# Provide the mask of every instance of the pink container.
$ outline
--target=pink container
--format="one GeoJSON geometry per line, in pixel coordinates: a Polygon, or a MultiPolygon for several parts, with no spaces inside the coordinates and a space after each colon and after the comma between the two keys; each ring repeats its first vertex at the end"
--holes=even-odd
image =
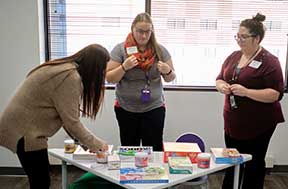
{"type": "Polygon", "coordinates": [[[210,153],[199,153],[197,157],[197,164],[199,168],[208,168],[210,167],[210,163],[211,155],[210,153]]]}
{"type": "Polygon", "coordinates": [[[135,153],[135,166],[138,167],[147,167],[148,165],[148,154],[145,152],[139,152],[135,153]]]}

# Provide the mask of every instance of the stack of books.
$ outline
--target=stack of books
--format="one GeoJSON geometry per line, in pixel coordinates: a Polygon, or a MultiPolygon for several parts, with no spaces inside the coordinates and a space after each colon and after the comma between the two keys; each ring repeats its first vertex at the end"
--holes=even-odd
{"type": "Polygon", "coordinates": [[[211,148],[211,150],[214,162],[217,164],[239,164],[243,162],[243,158],[239,152],[236,148],[211,148]]]}
{"type": "Polygon", "coordinates": [[[168,157],[169,173],[172,174],[192,174],[193,168],[192,164],[190,160],[187,156],[183,157],[168,157]]]}
{"type": "Polygon", "coordinates": [[[188,156],[193,164],[197,162],[197,155],[202,152],[201,151],[197,143],[191,143],[173,142],[165,142],[163,143],[164,153],[164,162],[167,163],[168,161],[168,157],[175,157],[175,156],[179,157],[188,156]]]}
{"type": "Polygon", "coordinates": [[[134,183],[132,184],[141,183],[168,183],[169,181],[167,171],[164,167],[160,166],[156,166],[154,167],[136,168],[137,167],[121,168],[120,169],[120,182],[121,184],[134,183]]]}

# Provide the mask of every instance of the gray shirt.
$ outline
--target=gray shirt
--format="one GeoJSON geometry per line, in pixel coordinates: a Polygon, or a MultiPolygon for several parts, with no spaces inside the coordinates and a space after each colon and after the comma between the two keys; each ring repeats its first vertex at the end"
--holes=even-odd
{"type": "MultiPolygon", "coordinates": [[[[159,107],[163,105],[164,101],[163,92],[163,87],[160,73],[157,68],[157,62],[160,61],[156,58],[154,63],[146,75],[147,75],[150,81],[148,88],[151,92],[151,96],[149,101],[144,103],[141,100],[141,90],[146,86],[146,80],[145,71],[137,67],[137,66],[129,70],[125,73],[123,77],[120,81],[116,86],[116,99],[121,107],[127,111],[134,112],[146,112],[159,107]]],[[[110,55],[112,60],[119,62],[122,64],[127,57],[127,54],[125,53],[124,42],[115,46],[110,55]]],[[[164,62],[168,61],[171,57],[169,53],[166,48],[160,45],[162,52],[162,61],[164,62]]]]}

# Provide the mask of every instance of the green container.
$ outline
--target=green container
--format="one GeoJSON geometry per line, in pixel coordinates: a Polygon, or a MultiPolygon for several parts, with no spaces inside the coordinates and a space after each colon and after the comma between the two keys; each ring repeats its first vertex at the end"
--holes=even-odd
{"type": "Polygon", "coordinates": [[[95,175],[95,174],[88,172],[84,174],[77,180],[69,186],[69,189],[122,189],[124,188],[120,186],[95,175]]]}

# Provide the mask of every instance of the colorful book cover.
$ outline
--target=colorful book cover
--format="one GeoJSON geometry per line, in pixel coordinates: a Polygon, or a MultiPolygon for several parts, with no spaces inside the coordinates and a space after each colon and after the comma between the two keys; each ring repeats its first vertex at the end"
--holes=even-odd
{"type": "Polygon", "coordinates": [[[211,148],[211,150],[213,157],[215,163],[218,164],[239,164],[243,162],[243,158],[239,152],[236,148],[211,148]]]}
{"type": "Polygon", "coordinates": [[[184,157],[168,157],[169,173],[172,174],[192,174],[193,170],[193,167],[190,159],[186,156],[184,157]]]}
{"type": "Polygon", "coordinates": [[[131,161],[135,161],[135,153],[138,152],[146,152],[148,154],[148,158],[149,162],[152,162],[153,160],[153,147],[151,146],[119,146],[118,149],[118,154],[121,160],[121,161],[125,161],[127,162],[131,161]]]}
{"type": "Polygon", "coordinates": [[[132,183],[168,183],[169,181],[167,171],[164,167],[160,166],[156,167],[135,168],[120,168],[120,182],[121,184],[132,183]]]}
{"type": "Polygon", "coordinates": [[[193,164],[197,162],[197,157],[198,153],[201,153],[201,151],[197,143],[191,143],[173,142],[165,142],[163,143],[164,153],[164,162],[167,163],[168,161],[168,157],[175,156],[179,157],[188,156],[193,164]]]}

